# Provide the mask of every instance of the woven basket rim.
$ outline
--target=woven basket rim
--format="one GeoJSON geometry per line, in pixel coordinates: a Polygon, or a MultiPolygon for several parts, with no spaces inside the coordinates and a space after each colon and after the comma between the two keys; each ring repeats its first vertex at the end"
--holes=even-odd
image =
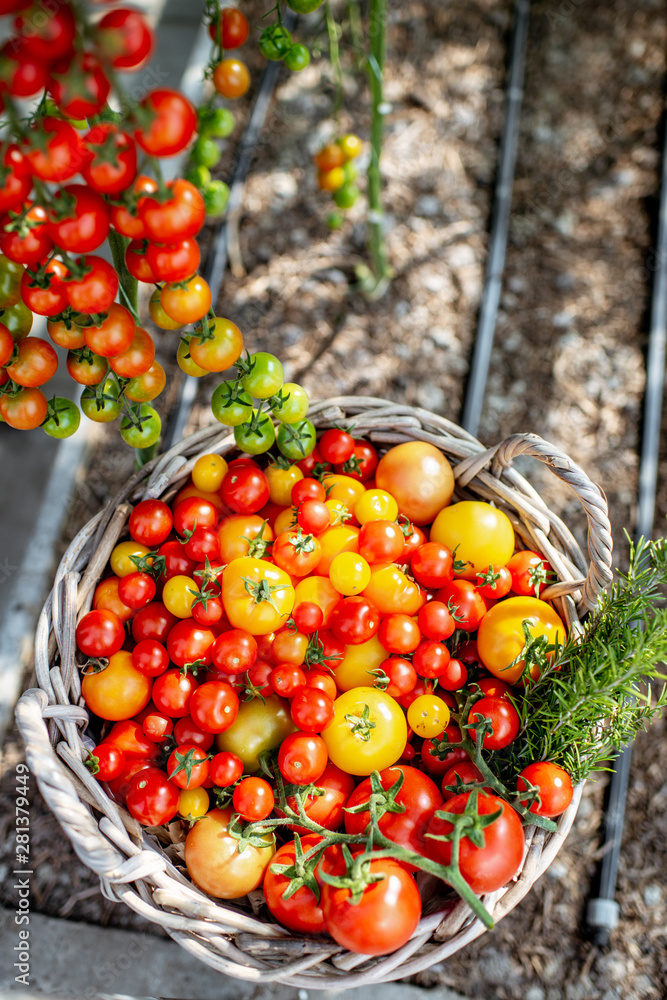
{"type": "MultiPolygon", "coordinates": [[[[64,554],[38,623],[35,642],[35,664],[38,687],[26,691],[17,705],[16,718],[26,749],[26,759],[41,791],[84,864],[99,875],[102,892],[113,901],[123,901],[142,916],[159,924],[189,952],[223,973],[253,982],[277,982],[311,989],[344,988],[395,980],[415,973],[445,959],[486,930],[462,900],[423,917],[411,940],[395,954],[374,958],[348,953],[329,939],[299,937],[249,911],[236,904],[214,900],[195,887],[176,867],[174,849],[166,850],[122,808],[113,803],[82,763],[87,755],[80,736],[88,720],[75,661],[75,623],[91,606],[94,588],[127,521],[133,500],[172,494],[189,475],[198,455],[213,451],[224,454],[236,448],[232,434],[213,426],[191,435],[133,475],[116,497],[81,529],[64,554]]],[[[599,593],[611,580],[611,533],[604,494],[567,455],[534,434],[514,435],[490,449],[455,424],[426,410],[373,398],[341,396],[312,404],[309,416],[320,430],[354,416],[355,432],[381,446],[417,439],[435,443],[452,462],[458,496],[491,500],[508,513],[520,538],[549,558],[560,580],[546,592],[572,632],[581,631],[581,616],[594,607],[599,593]],[[515,456],[532,455],[570,486],[584,508],[588,521],[588,563],[571,533],[524,478],[510,466],[515,456]]],[[[572,805],[558,820],[554,835],[533,827],[526,828],[526,849],[520,874],[508,886],[483,898],[486,906],[497,921],[514,907],[553,860],[573,824],[582,789],[577,787],[572,805]]],[[[249,897],[252,906],[260,897],[255,893],[249,897]]]]}

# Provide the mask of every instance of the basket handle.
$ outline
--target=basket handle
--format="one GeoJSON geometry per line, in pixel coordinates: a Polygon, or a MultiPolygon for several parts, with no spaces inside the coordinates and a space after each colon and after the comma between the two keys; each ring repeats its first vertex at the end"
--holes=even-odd
{"type": "MultiPolygon", "coordinates": [[[[588,550],[590,562],[586,579],[583,585],[581,605],[584,610],[594,610],[600,593],[607,588],[612,579],[612,559],[613,543],[607,502],[603,492],[568,455],[536,434],[525,433],[512,435],[494,447],[480,455],[473,455],[454,469],[457,479],[463,486],[490,464],[490,473],[499,480],[518,455],[529,455],[548,467],[553,474],[571,488],[584,508],[588,523],[588,550]]],[[[549,513],[550,520],[557,520],[549,513]]]]}

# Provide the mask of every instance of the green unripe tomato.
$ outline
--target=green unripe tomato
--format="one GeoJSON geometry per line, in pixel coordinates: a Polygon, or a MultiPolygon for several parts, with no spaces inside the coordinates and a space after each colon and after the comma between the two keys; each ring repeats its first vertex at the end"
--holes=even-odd
{"type": "Polygon", "coordinates": [[[272,61],[278,61],[284,59],[288,52],[292,44],[292,37],[289,31],[278,23],[265,28],[260,37],[259,46],[261,53],[268,59],[272,61]]]}
{"type": "Polygon", "coordinates": [[[357,200],[360,194],[360,190],[353,185],[346,184],[334,193],[333,197],[337,206],[342,209],[347,209],[353,206],[357,200]]]}
{"type": "Polygon", "coordinates": [[[0,320],[8,329],[16,342],[23,340],[30,333],[33,323],[33,313],[23,301],[19,300],[13,305],[6,308],[0,308],[0,320]]]}
{"type": "Polygon", "coordinates": [[[326,223],[328,228],[332,230],[337,230],[341,229],[345,221],[344,216],[339,212],[332,212],[327,216],[326,223]]]}
{"type": "Polygon", "coordinates": [[[209,217],[216,217],[222,215],[226,209],[229,200],[230,190],[227,184],[220,180],[212,180],[204,190],[203,195],[206,213],[209,217]]]}
{"type": "Polygon", "coordinates": [[[113,379],[106,379],[104,384],[103,390],[99,400],[96,392],[97,386],[89,386],[84,389],[81,396],[81,408],[85,416],[97,423],[108,423],[118,418],[123,410],[123,403],[118,397],[118,387],[113,379]]]}
{"type": "Polygon", "coordinates": [[[200,125],[199,130],[200,135],[204,134],[220,138],[227,138],[232,132],[236,123],[233,113],[226,108],[202,108],[199,112],[200,125]]]}
{"type": "Polygon", "coordinates": [[[210,137],[205,135],[198,138],[192,150],[192,158],[195,164],[199,166],[204,166],[208,168],[214,167],[219,161],[221,157],[221,151],[217,143],[210,137]]]}
{"type": "Polygon", "coordinates": [[[211,173],[207,166],[196,164],[192,164],[185,174],[185,179],[191,183],[201,191],[205,190],[211,182],[211,173]]]}
{"type": "Polygon", "coordinates": [[[305,14],[313,12],[320,7],[324,0],[286,0],[286,3],[289,8],[297,13],[305,14]]]}
{"type": "Polygon", "coordinates": [[[311,58],[309,49],[304,45],[300,43],[295,43],[289,49],[284,59],[285,64],[290,71],[297,72],[303,70],[310,64],[311,58]]]}
{"type": "Polygon", "coordinates": [[[80,424],[80,412],[75,402],[66,398],[57,396],[48,402],[47,418],[41,425],[43,430],[51,437],[55,439],[64,439],[73,435],[77,430],[80,424]]]}
{"type": "Polygon", "coordinates": [[[287,735],[296,729],[290,715],[289,703],[275,695],[265,698],[255,697],[248,701],[241,701],[235,722],[225,731],[215,736],[217,750],[235,753],[243,760],[245,773],[253,773],[260,768],[260,753],[279,747],[287,735]]]}
{"type": "Polygon", "coordinates": [[[309,399],[308,395],[303,387],[295,383],[284,383],[279,393],[283,397],[284,401],[280,407],[276,407],[273,411],[273,416],[282,423],[296,423],[300,421],[307,415],[309,404],[309,399]]]}
{"type": "MultiPolygon", "coordinates": [[[[234,436],[237,446],[243,451],[252,455],[263,454],[271,448],[276,438],[275,428],[269,416],[262,415],[257,428],[251,429],[249,422],[234,427],[234,436]]],[[[257,411],[253,409],[253,418],[257,411]]]]}
{"type": "Polygon", "coordinates": [[[250,420],[253,411],[252,400],[248,393],[241,389],[233,382],[222,382],[213,392],[211,400],[211,408],[214,416],[220,423],[226,426],[237,426],[250,420]]]}
{"type": "Polygon", "coordinates": [[[343,167],[345,179],[345,184],[351,184],[357,178],[359,173],[357,167],[351,162],[347,162],[343,167]]]}
{"type": "Polygon", "coordinates": [[[161,432],[161,418],[155,409],[146,403],[142,403],[132,407],[133,414],[141,420],[141,426],[136,426],[126,414],[121,421],[120,434],[125,443],[134,448],[142,449],[151,447],[159,440],[161,432]]]}
{"type": "Polygon", "coordinates": [[[24,265],[11,260],[3,255],[0,255],[0,308],[7,308],[13,306],[18,303],[21,299],[20,289],[22,276],[25,270],[24,265]]]}
{"type": "Polygon", "coordinates": [[[316,443],[316,429],[310,420],[304,419],[297,423],[283,423],[279,426],[276,439],[277,445],[281,453],[288,459],[293,462],[299,461],[312,453],[316,443]]]}
{"type": "Polygon", "coordinates": [[[243,387],[250,395],[258,399],[265,399],[277,394],[284,382],[284,367],[277,357],[265,352],[257,352],[249,356],[246,363],[249,367],[249,371],[241,376],[240,380],[243,387]]]}

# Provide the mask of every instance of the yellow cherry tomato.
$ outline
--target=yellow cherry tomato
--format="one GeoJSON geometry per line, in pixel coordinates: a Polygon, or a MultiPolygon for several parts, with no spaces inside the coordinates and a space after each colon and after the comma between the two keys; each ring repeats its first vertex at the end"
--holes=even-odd
{"type": "Polygon", "coordinates": [[[396,701],[384,692],[370,687],[357,687],[343,693],[334,701],[334,719],[321,735],[326,744],[330,759],[336,766],[352,775],[368,775],[374,770],[380,771],[394,764],[400,757],[407,741],[407,725],[404,713],[396,701]]]}
{"type": "Polygon", "coordinates": [[[127,540],[119,543],[114,548],[110,557],[110,565],[113,572],[117,577],[123,577],[132,573],[137,572],[137,564],[133,562],[131,557],[143,558],[151,552],[151,549],[146,546],[131,540],[127,540]]]}
{"type": "Polygon", "coordinates": [[[215,454],[207,454],[199,457],[192,470],[192,481],[195,488],[208,492],[218,491],[229,466],[222,456],[215,454]]]}
{"type": "Polygon", "coordinates": [[[285,507],[291,506],[291,491],[296,482],[304,478],[303,474],[296,464],[291,465],[287,468],[283,468],[279,465],[270,463],[264,471],[269,485],[269,502],[285,507]]]}
{"type": "Polygon", "coordinates": [[[327,498],[324,502],[330,513],[330,522],[331,526],[335,526],[347,524],[356,526],[357,522],[352,512],[343,501],[333,498],[327,498]]]}
{"type": "Polygon", "coordinates": [[[322,611],[324,616],[322,628],[326,628],[333,609],[340,602],[341,596],[335,589],[327,576],[315,575],[300,580],[295,586],[295,605],[304,602],[315,603],[322,611]]]}
{"type": "Polygon", "coordinates": [[[192,617],[192,607],[195,600],[195,596],[199,589],[196,581],[192,578],[185,575],[175,575],[166,581],[163,590],[162,601],[167,609],[178,618],[183,619],[192,617]]]}
{"type": "Polygon", "coordinates": [[[456,574],[466,579],[475,579],[476,574],[486,571],[490,565],[504,566],[513,554],[515,542],[514,532],[510,519],[505,513],[488,503],[481,501],[460,501],[441,510],[436,517],[430,530],[430,540],[443,544],[452,551],[456,550],[456,558],[467,564],[465,570],[456,574]]]}
{"type": "Polygon", "coordinates": [[[342,187],[345,182],[345,172],[343,166],[338,166],[326,171],[320,171],[318,174],[318,185],[321,190],[332,192],[337,190],[342,187]]]}
{"type": "Polygon", "coordinates": [[[179,815],[184,818],[193,820],[205,815],[209,810],[209,796],[205,788],[201,787],[187,789],[182,789],[180,793],[178,811],[179,815]]]}
{"type": "Polygon", "coordinates": [[[375,605],[382,614],[403,613],[413,617],[426,602],[426,594],[415,581],[411,579],[394,563],[375,563],[370,566],[371,574],[370,582],[362,593],[375,605]]]}
{"type": "Polygon", "coordinates": [[[264,635],[273,632],[286,622],[294,606],[295,593],[289,575],[281,569],[267,561],[248,556],[236,559],[229,563],[223,572],[222,597],[224,610],[232,627],[243,629],[253,635],[264,635]]]}
{"type": "Polygon", "coordinates": [[[161,289],[156,289],[152,294],[149,303],[149,313],[155,325],[164,330],[172,330],[179,329],[182,324],[172,319],[167,314],[162,307],[160,299],[161,289]]]}
{"type": "Polygon", "coordinates": [[[137,671],[133,665],[131,653],[125,650],[120,650],[109,657],[108,666],[99,672],[86,674],[82,680],[82,694],[88,708],[102,719],[115,722],[130,719],[144,708],[150,700],[152,684],[152,679],[137,671]]]}
{"type": "Polygon", "coordinates": [[[362,140],[354,134],[348,133],[336,141],[343,152],[346,160],[350,160],[359,156],[363,148],[362,140]]]}
{"type": "Polygon", "coordinates": [[[339,691],[347,691],[355,688],[373,686],[373,680],[372,671],[378,669],[382,663],[389,655],[376,636],[360,644],[347,646],[342,660],[338,662],[334,668],[334,678],[339,691]]]}
{"type": "Polygon", "coordinates": [[[274,522],[274,533],[277,536],[296,527],[296,510],[291,506],[287,506],[277,515],[274,522]]]}
{"type": "Polygon", "coordinates": [[[360,593],[370,584],[371,572],[369,564],[363,557],[356,553],[348,551],[338,553],[332,560],[329,569],[329,577],[335,589],[344,596],[352,596],[360,593]]]}
{"type": "Polygon", "coordinates": [[[327,493],[327,499],[342,501],[351,513],[359,499],[366,491],[365,485],[352,477],[341,474],[326,474],[322,479],[322,483],[327,493]]]}
{"type": "Polygon", "coordinates": [[[318,536],[322,549],[321,559],[315,572],[319,575],[328,576],[330,566],[334,556],[344,551],[358,553],[358,543],[359,529],[353,526],[337,525],[326,529],[322,534],[318,536]]]}
{"type": "Polygon", "coordinates": [[[444,701],[435,695],[426,694],[418,697],[410,704],[407,714],[408,723],[417,736],[427,739],[433,738],[443,732],[450,722],[450,710],[444,701]]]}
{"type": "Polygon", "coordinates": [[[205,375],[210,374],[208,370],[203,368],[194,362],[190,354],[189,338],[179,340],[176,358],[179,368],[186,374],[195,377],[201,377],[205,375]]]}
{"type": "Polygon", "coordinates": [[[392,495],[383,489],[374,488],[365,491],[354,506],[354,514],[361,525],[373,520],[384,520],[395,521],[398,515],[398,504],[392,495]]]}
{"type": "MultiPolygon", "coordinates": [[[[548,603],[537,598],[528,596],[508,598],[497,603],[484,616],[479,627],[477,638],[478,655],[483,665],[495,676],[511,684],[517,683],[523,672],[525,662],[521,659],[513,663],[521,654],[525,645],[523,623],[526,622],[531,636],[546,636],[549,644],[565,642],[567,631],[562,620],[548,603]]],[[[539,676],[539,671],[535,668],[532,676],[539,676]]]]}

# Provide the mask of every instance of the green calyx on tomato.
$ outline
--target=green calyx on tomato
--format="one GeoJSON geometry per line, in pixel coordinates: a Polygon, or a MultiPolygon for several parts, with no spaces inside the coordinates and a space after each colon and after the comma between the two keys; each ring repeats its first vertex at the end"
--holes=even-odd
{"type": "Polygon", "coordinates": [[[155,409],[149,405],[142,403],[131,407],[131,413],[124,416],[121,422],[120,434],[123,439],[131,447],[141,449],[150,447],[158,442],[161,432],[161,418],[155,409]]]}
{"type": "Polygon", "coordinates": [[[278,61],[284,59],[292,46],[292,38],[290,32],[280,24],[276,23],[264,29],[260,36],[259,45],[261,53],[266,58],[272,61],[278,61]]]}
{"type": "Polygon", "coordinates": [[[47,434],[55,439],[64,439],[73,435],[77,430],[80,424],[80,412],[75,402],[63,397],[53,396],[47,405],[47,416],[41,426],[47,434]]]}
{"type": "Polygon", "coordinates": [[[296,423],[281,423],[276,436],[276,443],[281,453],[292,461],[298,461],[309,456],[313,452],[316,442],[316,433],[315,428],[311,421],[306,418],[296,423]]]}

